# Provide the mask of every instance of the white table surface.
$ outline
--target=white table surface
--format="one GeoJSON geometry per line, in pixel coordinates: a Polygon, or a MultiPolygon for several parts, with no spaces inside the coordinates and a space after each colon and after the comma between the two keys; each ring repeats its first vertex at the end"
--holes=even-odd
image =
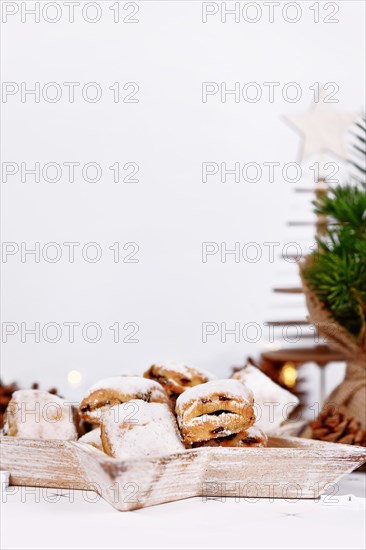
{"type": "Polygon", "coordinates": [[[366,475],[362,473],[352,473],[340,481],[335,495],[318,501],[308,500],[293,501],[260,499],[257,503],[228,498],[224,501],[196,498],[152,507],[131,512],[118,512],[94,493],[78,491],[16,487],[12,487],[1,493],[1,550],[16,549],[224,549],[277,549],[356,550],[365,548],[366,518],[365,504],[366,490],[366,475]]]}

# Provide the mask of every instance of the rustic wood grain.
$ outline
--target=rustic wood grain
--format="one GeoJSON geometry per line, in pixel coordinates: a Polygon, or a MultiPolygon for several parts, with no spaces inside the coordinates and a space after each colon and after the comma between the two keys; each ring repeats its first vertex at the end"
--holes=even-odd
{"type": "Polygon", "coordinates": [[[223,498],[228,496],[251,498],[316,498],[344,475],[366,462],[366,449],[361,447],[329,443],[290,437],[270,437],[268,448],[199,448],[183,451],[173,455],[137,460],[118,461],[89,445],[70,441],[55,441],[29,440],[12,437],[0,437],[1,469],[10,471],[10,484],[17,485],[92,490],[97,492],[118,510],[126,511],[196,496],[223,498]]]}

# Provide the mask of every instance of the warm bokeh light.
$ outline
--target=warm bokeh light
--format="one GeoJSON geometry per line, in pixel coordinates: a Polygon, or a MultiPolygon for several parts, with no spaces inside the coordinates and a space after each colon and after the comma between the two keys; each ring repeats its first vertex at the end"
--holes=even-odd
{"type": "Polygon", "coordinates": [[[79,386],[81,382],[82,378],[82,376],[80,372],[76,370],[73,370],[68,373],[67,378],[70,385],[70,386],[75,387],[79,386]]]}
{"type": "Polygon", "coordinates": [[[291,362],[286,362],[281,369],[279,378],[281,383],[282,383],[288,387],[291,388],[295,386],[297,381],[297,372],[295,364],[291,362]]]}

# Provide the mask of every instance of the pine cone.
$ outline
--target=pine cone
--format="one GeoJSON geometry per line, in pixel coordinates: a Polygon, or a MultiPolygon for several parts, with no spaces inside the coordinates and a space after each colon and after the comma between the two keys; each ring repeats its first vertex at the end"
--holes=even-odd
{"type": "Polygon", "coordinates": [[[328,405],[321,412],[317,420],[310,422],[310,427],[312,430],[312,438],[314,439],[345,444],[366,446],[366,430],[363,430],[360,423],[353,418],[346,415],[346,409],[342,407],[337,408],[333,405],[328,405]]]}

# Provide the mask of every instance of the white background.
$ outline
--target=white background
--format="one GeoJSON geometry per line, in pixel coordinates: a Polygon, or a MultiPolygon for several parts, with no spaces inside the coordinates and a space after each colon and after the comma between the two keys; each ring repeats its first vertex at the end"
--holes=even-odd
{"type": "Polygon", "coordinates": [[[258,502],[251,499],[219,498],[211,499],[199,498],[189,499],[128,512],[118,512],[96,494],[86,491],[71,491],[64,489],[42,489],[31,487],[10,487],[7,493],[2,492],[2,547],[8,550],[24,548],[28,550],[77,548],[82,549],[142,549],[236,549],[261,550],[269,548],[273,550],[324,550],[363,550],[365,546],[365,477],[363,473],[354,473],[345,477],[326,495],[317,500],[311,499],[290,500],[261,498],[258,502]]]}
{"type": "Polygon", "coordinates": [[[18,173],[2,185],[2,241],[28,244],[57,242],[64,252],[58,263],[36,262],[31,255],[22,264],[19,252],[2,263],[2,321],[32,325],[56,322],[64,329],[59,343],[35,342],[31,335],[22,344],[20,332],[9,338],[2,351],[3,379],[18,379],[24,386],[38,379],[44,389],[55,385],[71,398],[100,377],[121,372],[140,372],[154,361],[163,359],[182,360],[225,376],[233,365],[243,364],[244,357],[262,352],[268,340],[265,327],[260,342],[235,342],[232,336],[223,344],[218,333],[202,343],[202,322],[246,323],[306,316],[302,296],[273,295],[273,286],[298,286],[297,266],[278,260],[270,264],[266,248],[260,261],[221,262],[218,253],[203,264],[200,252],[204,241],[235,243],[291,242],[311,243],[313,228],[288,228],[287,220],[311,219],[310,196],[293,193],[295,185],[285,181],[278,171],[275,183],[269,182],[266,171],[258,183],[211,180],[204,184],[201,179],[201,162],[279,162],[283,165],[297,159],[301,139],[280,117],[308,110],[313,100],[312,84],[334,82],[340,86],[334,110],[357,111],[362,106],[364,94],[364,2],[358,1],[337,2],[339,23],[324,24],[324,3],[320,3],[321,22],[315,24],[310,2],[301,2],[302,16],[297,23],[284,22],[280,8],[273,23],[268,23],[268,12],[260,2],[264,14],[257,23],[235,22],[232,17],[222,24],[219,13],[202,23],[202,2],[139,2],[138,24],[113,23],[112,2],[99,2],[103,16],[95,25],[87,22],[76,7],[74,23],[69,23],[67,10],[61,1],[62,20],[54,24],[29,16],[23,24],[19,12],[2,25],[2,81],[24,82],[31,88],[36,83],[80,81],[74,104],[67,101],[66,90],[58,103],[36,102],[30,97],[22,104],[19,93],[2,103],[3,161],[27,164],[74,161],[83,164],[94,160],[104,169],[101,181],[90,184],[78,176],[73,184],[67,181],[66,171],[59,183],[35,182],[31,175],[23,184],[18,173]],[[221,101],[218,93],[203,104],[200,90],[204,81],[235,83],[258,82],[263,88],[263,98],[258,103],[221,101]],[[103,333],[99,343],[83,341],[80,327],[75,329],[75,343],[68,342],[67,321],[99,323],[103,333]],[[140,165],[139,183],[113,183],[109,165],[136,161],[140,165]],[[138,103],[114,103],[109,85],[134,81],[139,84],[138,103]],[[139,244],[138,263],[114,263],[109,245],[134,241],[139,244]],[[114,343],[110,325],[134,322],[139,324],[138,343],[114,343]],[[88,103],[80,96],[80,87],[91,81],[98,82],[104,93],[99,103],[88,103]],[[99,243],[104,254],[98,263],[88,263],[80,257],[81,246],[92,241],[99,243]],[[293,80],[302,87],[302,98],[294,104],[282,99],[282,86],[293,80]],[[76,368],[84,377],[77,391],[67,386],[67,373],[76,368]],[[79,242],[74,263],[69,263],[63,242],[79,242]],[[268,101],[268,89],[262,85],[268,81],[280,82],[273,104],[268,101]]]}

